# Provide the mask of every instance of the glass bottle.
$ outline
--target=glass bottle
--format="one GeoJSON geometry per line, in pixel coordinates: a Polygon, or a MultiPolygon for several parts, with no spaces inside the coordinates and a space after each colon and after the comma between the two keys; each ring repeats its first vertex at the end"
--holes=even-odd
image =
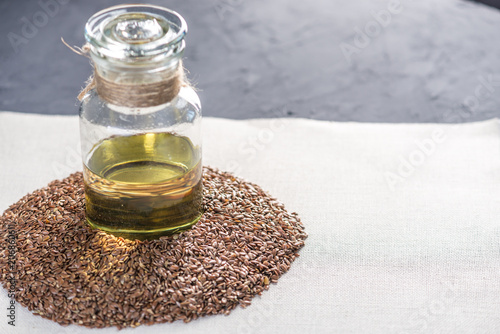
{"type": "Polygon", "coordinates": [[[132,239],[149,239],[188,228],[198,221],[202,213],[201,117],[201,108],[198,96],[184,79],[181,59],[185,44],[184,39],[187,29],[184,19],[177,13],[162,7],[146,5],[123,5],[109,8],[95,14],[86,24],[85,36],[90,48],[90,56],[94,64],[94,87],[85,94],[80,105],[80,127],[85,189],[86,219],[91,226],[116,235],[132,239]]]}

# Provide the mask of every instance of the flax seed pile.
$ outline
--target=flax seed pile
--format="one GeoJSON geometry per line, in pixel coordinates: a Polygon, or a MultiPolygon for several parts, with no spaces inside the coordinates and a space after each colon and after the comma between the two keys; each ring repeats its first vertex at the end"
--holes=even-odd
{"type": "Polygon", "coordinates": [[[98,230],[91,230],[85,223],[82,173],[76,173],[61,181],[54,181],[44,188],[27,195],[7,210],[0,219],[0,278],[4,287],[9,290],[11,282],[15,282],[16,300],[34,313],[64,325],[75,324],[98,328],[112,326],[121,328],[180,320],[187,322],[202,316],[214,314],[227,314],[238,305],[247,307],[255,295],[260,294],[289,269],[306,237],[302,223],[295,213],[288,213],[280,203],[265,193],[260,187],[211,168],[204,167],[204,215],[193,228],[176,235],[149,241],[133,241],[115,237],[98,230]],[[11,239],[16,246],[9,256],[9,246],[11,239]],[[14,250],[15,267],[10,261],[14,250]]]}

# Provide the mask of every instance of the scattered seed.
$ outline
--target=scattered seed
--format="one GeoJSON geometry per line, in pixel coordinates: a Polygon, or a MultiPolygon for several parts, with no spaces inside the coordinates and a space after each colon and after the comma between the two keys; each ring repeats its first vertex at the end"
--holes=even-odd
{"type": "Polygon", "coordinates": [[[85,222],[82,173],[76,173],[63,180],[52,181],[49,185],[26,196],[6,210],[0,220],[0,280],[4,288],[9,289],[12,276],[15,282],[15,298],[20,304],[36,314],[64,325],[75,324],[95,328],[115,326],[121,328],[180,320],[187,322],[202,316],[213,314],[226,314],[239,305],[246,308],[256,294],[260,294],[288,270],[307,236],[297,214],[287,212],[282,204],[264,192],[260,187],[211,168],[204,167],[204,215],[191,229],[175,235],[147,241],[133,241],[115,237],[102,231],[90,229],[85,222]],[[9,259],[8,252],[11,244],[15,233],[15,267],[9,259]]]}

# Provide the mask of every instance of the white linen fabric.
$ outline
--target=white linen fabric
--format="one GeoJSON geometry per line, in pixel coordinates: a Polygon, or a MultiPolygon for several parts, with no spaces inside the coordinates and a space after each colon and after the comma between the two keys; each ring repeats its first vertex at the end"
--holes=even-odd
{"type": "MultiPolygon", "coordinates": [[[[126,329],[119,333],[468,333],[499,333],[500,329],[500,130],[498,120],[456,125],[432,124],[388,124],[340,123],[299,119],[265,119],[238,121],[205,117],[203,127],[204,164],[235,172],[237,176],[258,184],[283,202],[288,210],[298,212],[310,237],[289,272],[247,308],[237,308],[228,316],[209,316],[187,324],[180,322],[126,329]]],[[[76,116],[47,116],[2,112],[0,118],[0,212],[24,195],[72,172],[81,170],[78,121],[76,116]]],[[[16,303],[16,327],[8,326],[7,309],[9,301],[3,288],[0,295],[0,333],[118,333],[115,328],[93,330],[73,325],[66,327],[34,315],[16,303]]]]}

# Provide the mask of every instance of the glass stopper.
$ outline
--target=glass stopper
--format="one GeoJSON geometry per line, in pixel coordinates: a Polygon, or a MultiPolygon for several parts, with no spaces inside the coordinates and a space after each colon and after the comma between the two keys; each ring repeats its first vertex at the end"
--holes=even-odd
{"type": "Polygon", "coordinates": [[[117,23],[115,27],[115,34],[117,37],[125,42],[133,44],[140,43],[149,42],[159,38],[163,35],[163,28],[154,17],[149,19],[130,19],[122,21],[117,23]]]}

